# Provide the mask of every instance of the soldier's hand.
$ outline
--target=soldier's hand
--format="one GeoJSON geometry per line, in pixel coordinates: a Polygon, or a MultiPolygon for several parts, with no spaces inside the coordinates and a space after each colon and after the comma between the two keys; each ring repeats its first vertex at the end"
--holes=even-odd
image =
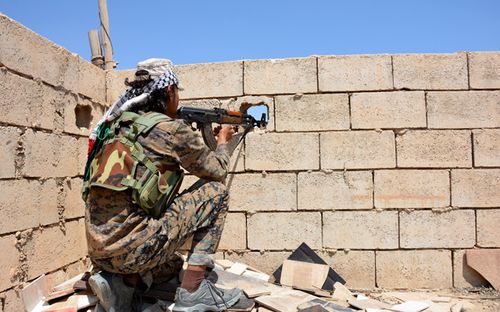
{"type": "Polygon", "coordinates": [[[224,126],[219,129],[217,137],[217,143],[218,145],[222,144],[226,144],[232,137],[235,132],[235,127],[233,126],[224,126]]]}

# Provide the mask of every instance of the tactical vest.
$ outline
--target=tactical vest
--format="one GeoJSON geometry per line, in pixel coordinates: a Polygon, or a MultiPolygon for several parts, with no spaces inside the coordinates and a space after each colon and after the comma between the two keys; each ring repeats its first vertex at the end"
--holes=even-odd
{"type": "Polygon", "coordinates": [[[119,119],[113,122],[101,137],[102,145],[93,158],[88,160],[82,193],[82,198],[86,200],[91,187],[101,187],[116,191],[125,191],[131,189],[132,201],[154,218],[160,217],[166,207],[170,205],[182,182],[184,173],[175,161],[163,163],[161,171],[145,154],[143,147],[137,140],[140,135],[145,135],[158,123],[172,119],[160,113],[149,113],[142,115],[130,112],[123,112],[119,119]],[[137,170],[139,166],[143,166],[144,172],[139,178],[137,170]],[[125,135],[119,134],[121,128],[126,128],[125,135]]]}

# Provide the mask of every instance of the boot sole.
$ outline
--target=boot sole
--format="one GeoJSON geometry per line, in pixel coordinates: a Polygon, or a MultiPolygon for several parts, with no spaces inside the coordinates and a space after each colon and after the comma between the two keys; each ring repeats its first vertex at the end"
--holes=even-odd
{"type": "MultiPolygon", "coordinates": [[[[172,310],[174,312],[200,312],[211,311],[218,312],[227,310],[226,305],[222,308],[216,307],[218,306],[208,305],[200,303],[193,306],[185,307],[179,307],[175,305],[174,306],[172,310]]],[[[226,303],[229,308],[235,305],[239,300],[241,296],[241,293],[240,296],[236,297],[226,303]]]]}

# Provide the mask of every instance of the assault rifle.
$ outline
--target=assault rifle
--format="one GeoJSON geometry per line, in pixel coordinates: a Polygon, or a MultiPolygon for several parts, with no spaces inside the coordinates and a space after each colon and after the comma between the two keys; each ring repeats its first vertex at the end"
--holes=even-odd
{"type": "Polygon", "coordinates": [[[255,127],[264,128],[267,124],[266,114],[263,113],[260,120],[257,120],[252,116],[245,112],[231,111],[219,108],[207,109],[188,107],[181,107],[177,112],[177,117],[183,119],[190,124],[196,123],[196,128],[201,130],[205,144],[212,150],[216,150],[217,144],[213,131],[212,124],[214,123],[221,124],[236,125],[241,126],[245,129],[243,134],[240,139],[240,140],[251,130],[255,127]]]}

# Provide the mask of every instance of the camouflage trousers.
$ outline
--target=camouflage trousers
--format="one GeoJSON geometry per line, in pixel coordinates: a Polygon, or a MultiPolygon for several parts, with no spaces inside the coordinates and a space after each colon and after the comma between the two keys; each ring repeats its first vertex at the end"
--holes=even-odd
{"type": "Polygon", "coordinates": [[[192,246],[188,256],[188,264],[195,265],[204,265],[213,269],[213,255],[216,251],[220,240],[228,208],[228,193],[225,185],[219,182],[208,181],[200,179],[189,188],[177,196],[162,217],[158,220],[161,224],[160,230],[149,238],[145,243],[128,253],[108,259],[97,259],[92,261],[100,268],[114,272],[133,273],[140,273],[145,280],[163,281],[169,279],[179,272],[183,262],[177,252],[185,243],[187,239],[193,237],[192,246]]]}

